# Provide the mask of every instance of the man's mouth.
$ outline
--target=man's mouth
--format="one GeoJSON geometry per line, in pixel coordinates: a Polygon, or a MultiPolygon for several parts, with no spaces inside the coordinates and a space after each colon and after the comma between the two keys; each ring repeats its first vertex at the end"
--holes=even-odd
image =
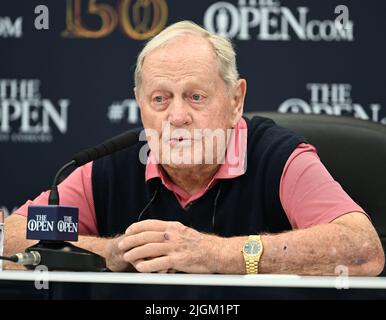
{"type": "Polygon", "coordinates": [[[168,141],[171,146],[182,145],[186,145],[191,144],[193,140],[189,138],[190,139],[182,137],[177,137],[179,138],[172,138],[168,141]]]}

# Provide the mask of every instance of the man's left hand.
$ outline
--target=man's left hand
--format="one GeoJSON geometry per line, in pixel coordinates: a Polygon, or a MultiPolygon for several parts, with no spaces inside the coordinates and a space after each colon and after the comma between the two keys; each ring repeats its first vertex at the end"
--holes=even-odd
{"type": "Polygon", "coordinates": [[[217,273],[218,255],[221,250],[224,239],[213,235],[205,234],[201,233],[178,222],[174,222],[158,220],[146,220],[130,225],[127,229],[124,236],[118,245],[119,249],[126,251],[122,257],[126,262],[130,263],[140,272],[169,272],[178,271],[190,273],[217,273]]]}

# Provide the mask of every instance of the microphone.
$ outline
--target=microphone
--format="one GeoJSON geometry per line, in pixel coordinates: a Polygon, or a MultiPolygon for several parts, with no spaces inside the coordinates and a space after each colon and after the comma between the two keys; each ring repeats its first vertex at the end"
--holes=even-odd
{"type": "Polygon", "coordinates": [[[72,159],[75,163],[76,166],[80,166],[88,162],[96,160],[102,157],[116,152],[131,146],[138,142],[140,130],[130,130],[116,136],[104,142],[99,145],[86,149],[75,154],[72,159]]]}
{"type": "Polygon", "coordinates": [[[72,166],[78,167],[92,161],[134,145],[138,141],[140,130],[135,131],[131,130],[123,133],[108,140],[99,145],[86,149],[74,155],[71,161],[67,163],[56,173],[50,192],[48,205],[44,206],[29,206],[28,210],[27,231],[26,239],[35,240],[40,240],[37,244],[26,249],[25,253],[21,253],[11,257],[15,263],[24,264],[29,270],[39,265],[44,265],[50,270],[77,271],[106,271],[106,264],[104,258],[90,251],[75,246],[66,241],[78,241],[78,208],[69,206],[59,205],[59,199],[58,186],[60,177],[66,169],[72,166]]]}

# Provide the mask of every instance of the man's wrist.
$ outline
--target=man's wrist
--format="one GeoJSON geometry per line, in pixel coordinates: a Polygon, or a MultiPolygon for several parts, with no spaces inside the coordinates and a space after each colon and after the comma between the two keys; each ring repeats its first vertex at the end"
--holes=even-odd
{"type": "Polygon", "coordinates": [[[248,237],[242,236],[244,237],[234,237],[230,238],[216,237],[217,239],[211,243],[210,249],[212,253],[213,261],[213,273],[226,274],[245,274],[245,264],[242,252],[240,250],[243,244],[248,237]]]}

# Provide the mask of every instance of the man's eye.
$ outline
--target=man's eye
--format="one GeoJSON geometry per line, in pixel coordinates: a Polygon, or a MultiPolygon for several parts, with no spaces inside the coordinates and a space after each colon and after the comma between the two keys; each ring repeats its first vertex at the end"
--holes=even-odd
{"type": "Polygon", "coordinates": [[[199,94],[194,94],[191,96],[192,100],[197,101],[198,101],[202,100],[202,96],[199,94]]]}
{"type": "Polygon", "coordinates": [[[162,96],[156,96],[154,99],[156,103],[162,103],[164,101],[164,97],[162,96]]]}

